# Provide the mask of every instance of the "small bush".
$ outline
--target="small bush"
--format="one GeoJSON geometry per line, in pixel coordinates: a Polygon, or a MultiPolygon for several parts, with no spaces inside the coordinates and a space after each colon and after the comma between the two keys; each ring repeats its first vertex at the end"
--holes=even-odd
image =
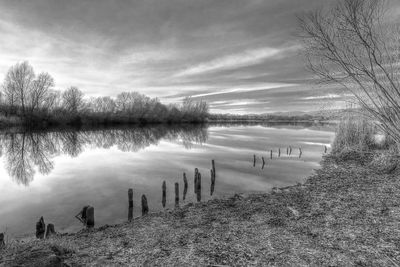
{"type": "Polygon", "coordinates": [[[375,129],[374,125],[361,116],[348,115],[341,120],[337,127],[335,139],[333,143],[332,150],[334,154],[340,153],[344,150],[367,151],[375,146],[375,136],[374,138],[375,129]]]}

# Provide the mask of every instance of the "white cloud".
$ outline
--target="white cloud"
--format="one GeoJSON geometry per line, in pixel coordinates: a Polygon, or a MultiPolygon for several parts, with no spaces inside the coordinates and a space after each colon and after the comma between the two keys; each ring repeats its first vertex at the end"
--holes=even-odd
{"type": "Polygon", "coordinates": [[[330,94],[326,95],[318,96],[313,96],[301,98],[304,100],[313,100],[330,99],[334,99],[339,98],[342,96],[335,94],[330,94]]]}
{"type": "Polygon", "coordinates": [[[260,102],[256,100],[248,99],[246,100],[228,101],[214,101],[210,102],[211,107],[225,107],[244,106],[249,106],[253,105],[262,104],[262,105],[270,103],[270,101],[266,101],[260,102]]]}
{"type": "Polygon", "coordinates": [[[278,55],[287,49],[280,49],[267,47],[265,48],[257,49],[245,51],[241,53],[226,56],[219,58],[206,62],[201,63],[183,70],[174,75],[177,77],[187,76],[206,73],[214,71],[218,71],[222,70],[248,66],[255,64],[260,63],[267,59],[278,55]]]}
{"type": "Polygon", "coordinates": [[[290,87],[298,85],[296,84],[276,83],[263,83],[261,84],[250,84],[246,86],[236,87],[232,87],[224,89],[222,89],[222,88],[217,91],[213,91],[205,93],[194,95],[191,96],[193,97],[201,97],[215,95],[231,93],[247,92],[260,90],[277,89],[275,88],[290,87]]]}

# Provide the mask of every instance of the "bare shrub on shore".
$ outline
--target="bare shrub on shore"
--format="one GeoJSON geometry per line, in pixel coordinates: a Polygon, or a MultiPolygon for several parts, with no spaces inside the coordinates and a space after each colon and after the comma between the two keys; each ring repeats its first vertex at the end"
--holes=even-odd
{"type": "Polygon", "coordinates": [[[399,33],[399,26],[390,21],[386,11],[386,0],[340,0],[334,8],[327,10],[317,10],[304,15],[299,18],[301,31],[304,42],[307,65],[310,71],[318,76],[322,82],[337,84],[346,89],[354,95],[358,103],[373,121],[377,121],[379,126],[398,144],[400,144],[400,82],[398,78],[400,67],[398,54],[400,50],[399,33]]]}

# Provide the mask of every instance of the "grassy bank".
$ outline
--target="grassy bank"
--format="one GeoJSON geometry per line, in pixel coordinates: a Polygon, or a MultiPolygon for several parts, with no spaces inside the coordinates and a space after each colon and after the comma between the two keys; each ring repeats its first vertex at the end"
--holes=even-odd
{"type": "Polygon", "coordinates": [[[376,152],[375,155],[354,153],[348,156],[344,162],[328,155],[322,162],[323,167],[319,170],[303,184],[283,189],[276,189],[271,193],[243,196],[236,195],[232,198],[188,205],[178,210],[151,214],[122,225],[106,226],[90,231],[85,230],[75,234],[66,234],[43,241],[12,242],[0,253],[0,266],[56,266],[61,263],[65,266],[94,265],[189,265],[197,266],[208,265],[256,265],[285,266],[289,265],[334,266],[396,266],[400,264],[400,181],[395,159],[388,161],[385,155],[376,152]],[[382,165],[382,160],[390,163],[382,165]]]}

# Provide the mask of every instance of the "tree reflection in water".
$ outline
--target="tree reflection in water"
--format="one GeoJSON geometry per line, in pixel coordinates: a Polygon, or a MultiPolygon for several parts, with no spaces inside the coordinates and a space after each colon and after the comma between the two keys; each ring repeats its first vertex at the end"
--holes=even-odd
{"type": "Polygon", "coordinates": [[[53,170],[54,166],[52,159],[56,156],[62,154],[66,154],[72,157],[77,157],[86,147],[107,149],[115,145],[119,150],[127,152],[136,152],[154,144],[158,144],[160,139],[175,140],[181,141],[185,148],[189,149],[195,144],[201,144],[207,141],[208,136],[207,127],[203,125],[166,126],[162,125],[148,127],[137,127],[109,128],[93,130],[73,130],[71,129],[59,131],[45,132],[32,132],[28,131],[18,132],[8,132],[0,133],[0,154],[5,160],[5,167],[10,177],[19,184],[28,185],[34,178],[36,171],[42,174],[47,175],[53,170]]]}

